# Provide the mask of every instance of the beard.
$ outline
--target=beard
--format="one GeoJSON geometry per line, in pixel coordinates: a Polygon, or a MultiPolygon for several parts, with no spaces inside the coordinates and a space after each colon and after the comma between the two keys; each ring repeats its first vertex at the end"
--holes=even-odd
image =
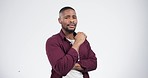
{"type": "Polygon", "coordinates": [[[67,24],[66,27],[64,26],[61,27],[67,32],[70,33],[74,33],[76,28],[76,26],[77,25],[73,23],[72,25],[74,26],[75,26],[75,28],[73,29],[69,29],[68,26],[70,26],[72,24],[67,24]]]}
{"type": "Polygon", "coordinates": [[[74,33],[75,31],[75,29],[73,29],[73,30],[68,28],[68,27],[65,28],[63,27],[64,30],[69,33],[74,33]]]}

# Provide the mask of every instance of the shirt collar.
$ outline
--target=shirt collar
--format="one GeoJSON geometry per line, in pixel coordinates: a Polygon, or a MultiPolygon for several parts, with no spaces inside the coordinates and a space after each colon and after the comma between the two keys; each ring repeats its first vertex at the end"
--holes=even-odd
{"type": "MultiPolygon", "coordinates": [[[[66,40],[64,32],[62,30],[61,28],[60,35],[62,38],[62,39],[66,40]]],[[[76,36],[76,32],[74,32],[73,35],[76,36]]]]}

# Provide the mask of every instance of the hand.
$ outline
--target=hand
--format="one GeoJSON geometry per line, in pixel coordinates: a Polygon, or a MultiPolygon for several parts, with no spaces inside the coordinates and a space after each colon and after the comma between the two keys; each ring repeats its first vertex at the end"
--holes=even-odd
{"type": "Polygon", "coordinates": [[[73,68],[73,69],[81,71],[79,70],[83,70],[83,68],[79,65],[81,64],[76,63],[73,68]]]}
{"type": "Polygon", "coordinates": [[[79,52],[79,48],[82,43],[84,42],[87,37],[83,32],[78,32],[76,36],[75,37],[75,41],[72,47],[73,48],[78,52],[79,52]]]}
{"type": "Polygon", "coordinates": [[[76,36],[75,37],[75,43],[79,44],[80,45],[84,42],[87,37],[83,32],[78,32],[76,36]]]}

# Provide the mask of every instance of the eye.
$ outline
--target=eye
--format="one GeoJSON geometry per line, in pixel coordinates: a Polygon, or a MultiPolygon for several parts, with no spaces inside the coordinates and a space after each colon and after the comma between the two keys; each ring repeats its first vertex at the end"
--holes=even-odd
{"type": "Polygon", "coordinates": [[[77,19],[77,16],[73,15],[73,19],[77,19]]]}
{"type": "Polygon", "coordinates": [[[68,17],[65,17],[65,19],[68,19],[68,17]]]}
{"type": "Polygon", "coordinates": [[[68,16],[65,16],[64,19],[69,19],[70,18],[69,14],[68,16]]]}

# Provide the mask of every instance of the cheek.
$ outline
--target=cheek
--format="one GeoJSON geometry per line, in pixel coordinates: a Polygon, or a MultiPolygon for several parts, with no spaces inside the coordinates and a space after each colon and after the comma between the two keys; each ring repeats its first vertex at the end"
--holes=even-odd
{"type": "Polygon", "coordinates": [[[63,24],[67,25],[69,22],[68,20],[63,20],[63,24]]]}
{"type": "Polygon", "coordinates": [[[63,22],[61,22],[61,25],[65,27],[67,26],[67,23],[63,22]]]}
{"type": "Polygon", "coordinates": [[[75,20],[74,22],[77,23],[79,21],[75,20]]]}
{"type": "Polygon", "coordinates": [[[75,23],[77,24],[77,20],[75,23]]]}

